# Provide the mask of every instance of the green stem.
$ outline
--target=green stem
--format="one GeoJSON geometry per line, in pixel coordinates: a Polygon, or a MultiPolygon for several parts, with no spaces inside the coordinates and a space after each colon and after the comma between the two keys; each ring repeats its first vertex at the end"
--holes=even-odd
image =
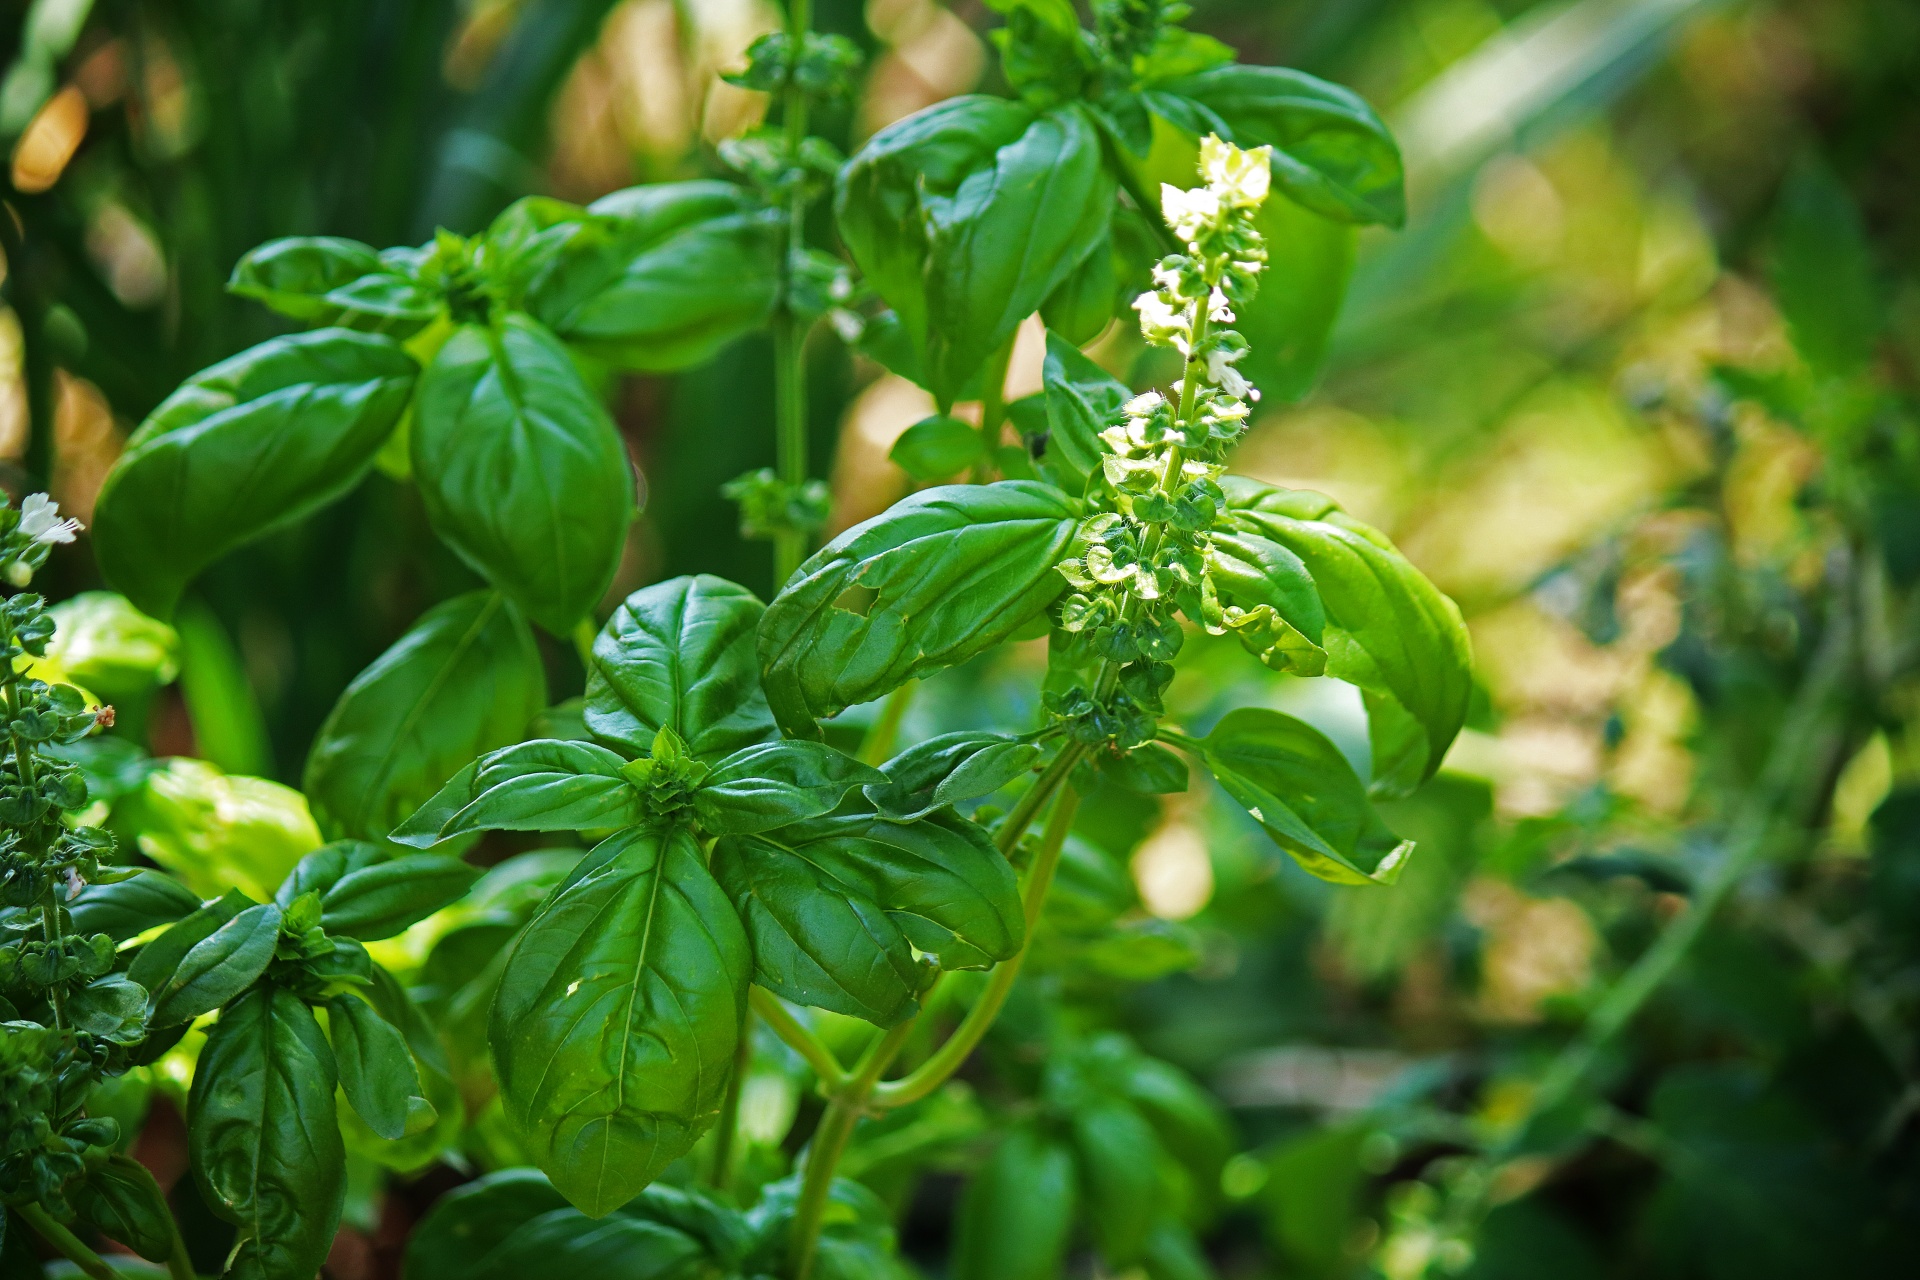
{"type": "Polygon", "coordinates": [[[894,752],[900,726],[917,688],[917,681],[910,681],[896,688],[888,697],[875,721],[865,734],[858,753],[858,759],[863,763],[877,767],[890,758],[894,752]]]}
{"type": "Polygon", "coordinates": [[[994,451],[1000,446],[1006,417],[1005,382],[1018,331],[991,356],[983,372],[982,421],[979,429],[982,447],[981,457],[975,464],[971,477],[974,483],[985,483],[990,480],[995,469],[994,451]]]}
{"type": "Polygon", "coordinates": [[[83,1243],[66,1228],[49,1216],[38,1203],[15,1206],[15,1212],[58,1251],[87,1275],[97,1280],[119,1280],[116,1272],[96,1253],[83,1243]]]}
{"type": "Polygon", "coordinates": [[[961,1067],[996,1019],[1019,974],[1080,800],[1077,792],[1069,785],[1059,796],[1051,812],[1022,898],[1028,942],[1019,953],[995,968],[987,987],[953,1034],[932,1056],[904,1078],[877,1086],[873,1096],[874,1106],[890,1108],[911,1104],[933,1093],[961,1067]]]}
{"type": "Polygon", "coordinates": [[[716,1133],[709,1183],[723,1194],[729,1187],[732,1156],[738,1130],[740,1103],[744,1080],[749,1068],[752,1054],[753,1014],[751,1006],[743,1018],[731,1074],[716,1133]]]}
{"type": "Polygon", "coordinates": [[[822,1090],[831,1095],[844,1086],[848,1075],[831,1050],[809,1029],[795,1019],[778,997],[760,987],[751,987],[749,994],[751,1008],[763,1019],[779,1038],[802,1056],[819,1078],[822,1090]]]}
{"type": "Polygon", "coordinates": [[[1070,774],[1088,750],[1083,744],[1070,743],[1063,747],[1052,763],[1045,769],[1002,822],[996,833],[996,846],[1002,854],[1010,856],[1040,810],[1070,774]]]}
{"type": "Polygon", "coordinates": [[[589,678],[594,670],[593,648],[596,637],[596,630],[590,617],[581,619],[574,627],[571,636],[577,654],[589,678]]]}
{"type": "MultiPolygon", "coordinates": [[[[198,1280],[176,1218],[170,1211],[165,1214],[172,1244],[166,1262],[170,1280],[198,1280]]],[[[109,1162],[128,1175],[146,1183],[157,1203],[165,1206],[165,1196],[150,1170],[131,1156],[117,1153],[109,1162]]]]}
{"type": "Polygon", "coordinates": [[[808,1146],[800,1195],[796,1208],[791,1246],[793,1280],[809,1279],[835,1171],[869,1098],[882,1074],[911,1034],[915,1020],[910,1018],[876,1039],[856,1064],[851,1078],[832,1098],[808,1146]]]}
{"type": "MultiPolygon", "coordinates": [[[[772,324],[776,373],[776,472],[791,493],[806,482],[808,465],[808,434],[804,332],[792,305],[793,260],[804,244],[806,200],[802,183],[795,182],[790,194],[781,246],[781,304],[772,324]]],[[[808,108],[806,94],[791,71],[781,89],[783,132],[790,164],[795,162],[806,136],[808,108]]],[[[784,585],[806,557],[807,535],[800,529],[782,529],[774,539],[775,590],[784,585]]],[[[797,66],[810,25],[812,0],[789,0],[787,16],[790,68],[797,66]]]]}

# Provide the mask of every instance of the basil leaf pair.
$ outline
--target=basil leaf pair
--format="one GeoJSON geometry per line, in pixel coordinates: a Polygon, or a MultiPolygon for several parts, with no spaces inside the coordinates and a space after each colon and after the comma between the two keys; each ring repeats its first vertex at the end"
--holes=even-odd
{"type": "Polygon", "coordinates": [[[1313,492],[1285,490],[1231,475],[1225,479],[1232,527],[1238,535],[1264,540],[1304,566],[1324,609],[1326,673],[1359,686],[1367,704],[1372,755],[1373,793],[1403,796],[1435,772],[1464,722],[1471,693],[1471,644],[1457,606],[1408,563],[1383,535],[1346,515],[1332,500],[1313,492]]]}
{"type": "Polygon", "coordinates": [[[315,325],[334,325],[362,331],[386,333],[403,340],[431,322],[439,311],[441,300],[419,286],[411,270],[416,251],[404,249],[379,252],[361,242],[335,237],[294,237],[270,241],[244,254],[235,267],[227,286],[228,292],[252,299],[287,317],[315,325]]]}
{"type": "Polygon", "coordinates": [[[342,841],[327,845],[303,858],[276,893],[275,902],[284,911],[307,892],[320,895],[320,926],[330,935],[370,942],[392,937],[461,898],[483,873],[456,858],[437,855],[391,856],[380,847],[363,841],[342,841]]]}
{"type": "Polygon", "coordinates": [[[754,642],[763,607],[748,592],[716,579],[692,577],[647,588],[629,597],[596,641],[583,721],[599,742],[543,740],[495,751],[464,769],[393,837],[422,847],[474,829],[613,830],[550,896],[517,942],[497,986],[489,1032],[508,1113],[532,1140],[539,1162],[570,1201],[597,1216],[624,1202],[685,1151],[715,1118],[728,1081],[750,979],[789,997],[888,1024],[910,1015],[930,973],[914,956],[918,949],[947,967],[981,967],[1017,952],[1023,924],[1011,869],[978,829],[947,813],[918,821],[868,810],[860,788],[893,786],[889,776],[819,743],[771,738],[771,718],[755,677],[754,642]],[[713,837],[711,861],[698,836],[713,837]]]}
{"type": "Polygon", "coordinates": [[[836,211],[843,242],[876,291],[892,306],[913,344],[926,352],[925,383],[943,406],[950,405],[986,361],[1103,242],[1114,209],[1115,179],[1103,156],[1099,130],[1085,110],[1074,103],[1038,112],[1028,105],[972,94],[940,103],[879,131],[844,168],[837,184],[836,211]]]}

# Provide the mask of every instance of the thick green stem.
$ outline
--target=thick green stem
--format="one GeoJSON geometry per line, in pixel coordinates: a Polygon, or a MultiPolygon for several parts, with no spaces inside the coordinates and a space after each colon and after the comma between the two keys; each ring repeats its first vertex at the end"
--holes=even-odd
{"type": "Polygon", "coordinates": [[[16,1206],[15,1212],[58,1251],[87,1275],[95,1280],[118,1280],[117,1274],[101,1257],[45,1212],[39,1204],[31,1203],[23,1206],[16,1206]]]}
{"type": "MultiPolygon", "coordinates": [[[[772,322],[776,376],[776,472],[790,494],[796,494],[807,478],[809,460],[804,328],[793,306],[793,261],[804,245],[806,198],[803,183],[795,180],[790,193],[780,249],[781,302],[772,322]]],[[[781,89],[783,135],[790,164],[797,164],[799,150],[806,137],[808,106],[804,89],[791,71],[781,89]]],[[[774,539],[775,590],[784,585],[807,556],[807,535],[804,530],[785,528],[774,539]]],[[[789,0],[787,18],[790,67],[797,67],[810,25],[812,0],[789,0]]]]}
{"type": "Polygon", "coordinates": [[[792,1015],[778,997],[760,987],[751,987],[749,994],[751,1007],[768,1025],[780,1039],[800,1054],[818,1076],[823,1091],[831,1094],[842,1088],[848,1075],[831,1050],[792,1015]]]}
{"type": "Polygon", "coordinates": [[[995,1020],[1016,981],[1036,927],[1079,802],[1078,793],[1069,785],[1055,802],[1022,897],[1028,942],[1019,953],[995,968],[987,987],[953,1034],[930,1058],[902,1079],[877,1086],[872,1101],[878,1107],[900,1107],[924,1098],[944,1084],[964,1063],[995,1020]]]}
{"type": "Polygon", "coordinates": [[[711,1186],[724,1193],[729,1186],[733,1151],[738,1130],[742,1089],[752,1058],[753,1013],[750,1007],[743,1019],[734,1059],[733,1067],[716,1132],[710,1176],[711,1186]]]}
{"type": "Polygon", "coordinates": [[[1064,782],[1086,753],[1087,748],[1081,744],[1071,743],[1063,747],[1052,763],[1044,770],[999,826],[995,839],[996,846],[1003,855],[1011,855],[1041,809],[1064,782]]]}
{"type": "Polygon", "coordinates": [[[791,1261],[794,1280],[809,1280],[834,1173],[877,1081],[912,1033],[914,1020],[910,1018],[878,1038],[864,1053],[843,1088],[834,1095],[808,1147],[791,1239],[791,1261]]]}
{"type": "Polygon", "coordinates": [[[575,626],[571,634],[572,641],[585,671],[590,677],[594,669],[593,648],[596,637],[596,630],[590,617],[581,619],[575,626]]]}
{"type": "Polygon", "coordinates": [[[900,726],[919,682],[910,680],[896,688],[888,697],[875,721],[865,734],[858,753],[861,762],[876,767],[890,759],[894,752],[900,726]]]}

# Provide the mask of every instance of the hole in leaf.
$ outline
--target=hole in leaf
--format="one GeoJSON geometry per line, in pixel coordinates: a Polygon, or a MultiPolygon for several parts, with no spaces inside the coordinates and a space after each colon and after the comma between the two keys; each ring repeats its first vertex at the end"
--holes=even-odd
{"type": "Polygon", "coordinates": [[[858,584],[847,587],[835,600],[833,607],[863,617],[867,617],[878,597],[877,589],[858,584]]]}

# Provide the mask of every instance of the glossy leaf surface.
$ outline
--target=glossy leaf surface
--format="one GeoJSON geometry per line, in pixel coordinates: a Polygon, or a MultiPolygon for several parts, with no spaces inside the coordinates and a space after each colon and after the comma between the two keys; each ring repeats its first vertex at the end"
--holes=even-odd
{"type": "Polygon", "coordinates": [[[392,339],[334,328],[270,340],[192,376],[136,429],[101,489],[92,527],[103,576],[145,612],[161,619],[170,617],[185,585],[212,563],[249,540],[304,517],[342,496],[363,478],[413,392],[418,366],[392,339]]]}
{"type": "Polygon", "coordinates": [[[491,753],[460,771],[408,821],[393,832],[394,841],[424,848],[465,832],[486,830],[567,831],[628,827],[642,818],[641,797],[622,770],[628,762],[614,752],[596,744],[538,739],[491,753]]]}
{"type": "Polygon", "coordinates": [[[585,708],[586,727],[598,738],[634,756],[647,754],[659,729],[672,728],[696,760],[710,764],[740,749],[778,737],[761,687],[755,653],[755,633],[766,607],[747,589],[715,577],[701,575],[674,579],[636,591],[619,606],[595,640],[585,708]]]}
{"type": "Polygon", "coordinates": [[[1005,481],[983,486],[946,486],[917,493],[875,518],[846,531],[807,561],[769,607],[760,631],[759,651],[767,695],[784,729],[795,736],[818,736],[816,720],[882,695],[909,679],[965,660],[1003,641],[1041,612],[1066,586],[1054,567],[1074,537],[1076,506],[1052,487],[1033,482],[1005,481]]]}
{"type": "Polygon", "coordinates": [[[285,1280],[318,1272],[332,1242],[346,1195],[344,1151],[335,1117],[335,1063],[331,1049],[308,1007],[289,991],[267,985],[256,988],[223,1011],[197,1061],[189,1102],[189,1151],[201,1194],[216,1213],[241,1228],[241,1241],[224,1275],[240,1280],[285,1280]]]}
{"type": "Polygon", "coordinates": [[[883,816],[903,821],[921,818],[942,807],[988,796],[1028,773],[1041,754],[1039,745],[997,734],[965,731],[937,736],[917,744],[880,766],[886,782],[867,785],[865,794],[883,816]]]}
{"type": "Polygon", "coordinates": [[[694,795],[694,812],[699,825],[707,834],[726,835],[757,833],[832,812],[851,789],[885,781],[886,774],[820,742],[780,741],[748,747],[718,762],[694,795]]]}
{"type": "Polygon", "coordinates": [[[342,1092],[352,1107],[377,1135],[395,1141],[413,1130],[425,1128],[434,1121],[434,1108],[429,1103],[403,1034],[357,995],[340,995],[327,1002],[328,1024],[342,1092]]]}
{"type": "Polygon", "coordinates": [[[346,688],[313,741],[302,781],[318,822],[327,834],[380,841],[474,758],[520,740],[546,702],[546,680],[535,638],[517,607],[496,592],[475,591],[435,606],[346,688]]]}
{"type": "Polygon", "coordinates": [[[565,348],[537,320],[511,313],[497,328],[463,325],[446,341],[421,378],[410,437],[413,473],[433,528],[469,565],[508,594],[540,625],[562,636],[599,601],[618,565],[635,508],[635,485],[625,449],[604,408],[586,387],[565,348]]]}
{"type": "Polygon", "coordinates": [[[489,1033],[506,1108],[544,1169],[568,1200],[592,1216],[602,1216],[627,1201],[679,1156],[716,1120],[730,1074],[752,965],[748,944],[732,906],[706,869],[699,847],[685,829],[627,831],[602,843],[546,903],[516,944],[495,1000],[489,1033]]]}
{"type": "Polygon", "coordinates": [[[1244,708],[1227,713],[1203,742],[1203,757],[1223,789],[1255,818],[1271,838],[1316,876],[1339,883],[1392,883],[1413,847],[1390,832],[1368,801],[1365,786],[1335,745],[1316,729],[1292,717],[1262,708],[1244,708]]]}
{"type": "Polygon", "coordinates": [[[1457,606],[1412,566],[1380,533],[1342,513],[1331,499],[1312,492],[1285,490],[1232,476],[1225,479],[1234,526],[1272,540],[1299,557],[1312,577],[1326,615],[1327,673],[1359,686],[1367,698],[1373,755],[1371,790],[1380,795],[1404,795],[1434,773],[1465,720],[1471,692],[1471,645],[1457,606]]]}

